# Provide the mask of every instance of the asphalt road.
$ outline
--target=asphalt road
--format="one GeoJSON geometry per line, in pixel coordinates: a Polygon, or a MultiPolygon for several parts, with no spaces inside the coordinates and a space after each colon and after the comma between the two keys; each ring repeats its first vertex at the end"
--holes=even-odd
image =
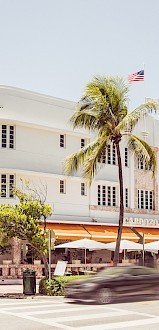
{"type": "Polygon", "coordinates": [[[59,329],[67,330],[98,330],[117,329],[136,330],[140,329],[149,330],[159,330],[159,300],[151,300],[134,302],[130,302],[105,305],[82,304],[69,302],[66,302],[63,297],[43,297],[45,298],[9,299],[0,299],[0,330],[61,330],[59,329]]]}

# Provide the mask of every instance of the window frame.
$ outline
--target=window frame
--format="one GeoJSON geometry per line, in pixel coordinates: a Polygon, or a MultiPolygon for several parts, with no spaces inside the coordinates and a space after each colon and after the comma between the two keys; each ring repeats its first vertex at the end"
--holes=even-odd
{"type": "Polygon", "coordinates": [[[116,186],[99,185],[98,186],[98,206],[115,207],[117,206],[117,195],[116,186]]]}
{"type": "Polygon", "coordinates": [[[1,124],[1,149],[15,149],[15,125],[5,124],[1,124]]]}
{"type": "Polygon", "coordinates": [[[60,134],[60,148],[66,148],[66,135],[64,134],[60,134]]]}
{"type": "Polygon", "coordinates": [[[66,184],[65,180],[60,180],[59,187],[59,193],[62,194],[66,194],[66,184]]]}
{"type": "Polygon", "coordinates": [[[14,194],[13,193],[12,191],[11,193],[11,189],[15,184],[15,174],[5,173],[1,173],[0,176],[0,185],[1,183],[0,189],[1,193],[0,198],[5,199],[3,198],[7,199],[10,198],[15,198],[14,194]],[[4,179],[4,183],[3,181],[4,179]],[[3,192],[4,191],[6,192],[3,192]]]}
{"type": "Polygon", "coordinates": [[[81,182],[81,196],[86,196],[87,195],[86,190],[86,183],[85,182],[81,182]]]}
{"type": "Polygon", "coordinates": [[[155,209],[153,207],[154,199],[154,195],[152,190],[148,190],[138,189],[138,209],[151,210],[155,209]]]}

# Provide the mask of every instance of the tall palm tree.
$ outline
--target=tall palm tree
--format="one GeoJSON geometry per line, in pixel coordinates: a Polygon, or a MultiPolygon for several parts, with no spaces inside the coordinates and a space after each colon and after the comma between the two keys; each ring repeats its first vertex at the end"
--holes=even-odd
{"type": "Polygon", "coordinates": [[[76,152],[67,157],[65,163],[65,171],[68,175],[72,174],[82,168],[83,177],[89,180],[91,185],[92,180],[99,168],[99,160],[106,151],[111,141],[116,148],[118,166],[118,171],[120,195],[120,199],[119,222],[115,253],[114,254],[114,265],[118,263],[120,243],[122,232],[124,212],[123,187],[122,162],[120,148],[120,142],[123,137],[127,137],[128,148],[132,150],[140,160],[144,161],[149,166],[154,174],[156,163],[155,155],[151,147],[142,139],[132,134],[133,129],[140,119],[144,117],[147,113],[156,109],[156,104],[153,102],[146,102],[130,113],[128,113],[127,103],[128,99],[128,87],[122,78],[117,78],[101,76],[97,76],[86,86],[83,96],[77,105],[77,109],[70,120],[74,128],[85,128],[96,133],[96,139],[92,142],[76,152]]]}

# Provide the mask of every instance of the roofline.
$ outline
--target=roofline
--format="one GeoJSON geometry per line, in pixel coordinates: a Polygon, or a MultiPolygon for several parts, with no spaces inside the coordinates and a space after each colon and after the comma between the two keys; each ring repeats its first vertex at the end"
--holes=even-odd
{"type": "Polygon", "coordinates": [[[28,100],[28,97],[33,100],[35,100],[46,103],[52,103],[56,104],[56,102],[59,106],[59,103],[64,103],[66,108],[67,107],[73,109],[75,108],[76,102],[52,96],[38,92],[28,90],[17,87],[10,86],[4,85],[0,85],[0,94],[1,92],[5,92],[9,95],[14,95],[23,98],[27,98],[28,100]]]}

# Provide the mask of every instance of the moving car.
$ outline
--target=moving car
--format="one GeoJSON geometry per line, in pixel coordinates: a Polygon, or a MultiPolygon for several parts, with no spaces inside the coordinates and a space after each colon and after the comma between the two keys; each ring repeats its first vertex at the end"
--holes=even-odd
{"type": "Polygon", "coordinates": [[[95,275],[89,278],[85,279],[78,280],[70,283],[66,286],[65,293],[65,297],[71,299],[78,301],[93,301],[100,304],[104,304],[109,303],[113,301],[118,298],[122,298],[130,296],[153,295],[151,294],[159,295],[159,271],[155,269],[137,266],[130,267],[111,267],[103,270],[99,272],[95,275]]]}

